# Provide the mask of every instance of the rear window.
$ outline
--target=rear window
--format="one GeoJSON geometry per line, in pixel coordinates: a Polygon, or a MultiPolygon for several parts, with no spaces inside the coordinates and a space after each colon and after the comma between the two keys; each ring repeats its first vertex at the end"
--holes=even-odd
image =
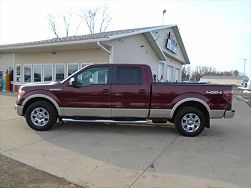
{"type": "Polygon", "coordinates": [[[115,83],[118,84],[124,84],[133,85],[138,84],[136,85],[142,84],[142,76],[140,67],[118,67],[117,66],[115,76],[116,74],[115,83]]]}

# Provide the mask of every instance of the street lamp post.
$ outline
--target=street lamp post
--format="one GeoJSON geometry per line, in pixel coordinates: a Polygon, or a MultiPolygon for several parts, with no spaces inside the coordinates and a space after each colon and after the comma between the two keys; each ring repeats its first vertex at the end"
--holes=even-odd
{"type": "Polygon", "coordinates": [[[247,59],[246,58],[242,60],[244,60],[244,76],[245,74],[246,61],[247,59]]]}
{"type": "Polygon", "coordinates": [[[164,11],[161,13],[163,13],[162,18],[162,26],[164,23],[164,15],[166,12],[166,10],[162,10],[164,11]]]}

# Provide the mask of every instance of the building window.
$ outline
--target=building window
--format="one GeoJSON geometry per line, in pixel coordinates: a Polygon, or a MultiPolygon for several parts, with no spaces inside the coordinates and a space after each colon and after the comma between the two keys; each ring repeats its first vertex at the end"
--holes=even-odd
{"type": "Polygon", "coordinates": [[[25,64],[23,68],[24,82],[25,83],[31,82],[32,73],[32,69],[30,64],[25,64]]]}
{"type": "Polygon", "coordinates": [[[42,65],[40,64],[35,64],[33,65],[33,69],[34,75],[33,73],[34,82],[41,82],[42,80],[42,65]]]}
{"type": "Polygon", "coordinates": [[[16,83],[20,83],[21,81],[21,65],[16,65],[16,83]]]}
{"type": "Polygon", "coordinates": [[[176,68],[175,71],[175,80],[176,82],[180,81],[180,69],[176,68]]]}
{"type": "Polygon", "coordinates": [[[53,68],[52,64],[44,64],[43,67],[43,72],[44,82],[52,81],[53,80],[52,76],[53,78],[53,68]]]}
{"type": "Polygon", "coordinates": [[[83,68],[91,64],[86,63],[82,63],[81,66],[81,68],[83,68]]]}
{"type": "Polygon", "coordinates": [[[65,68],[64,64],[56,64],[55,67],[55,79],[56,81],[60,81],[64,80],[65,74],[65,68]]]}
{"type": "Polygon", "coordinates": [[[69,76],[76,72],[79,68],[79,64],[67,64],[67,76],[69,76]]]}

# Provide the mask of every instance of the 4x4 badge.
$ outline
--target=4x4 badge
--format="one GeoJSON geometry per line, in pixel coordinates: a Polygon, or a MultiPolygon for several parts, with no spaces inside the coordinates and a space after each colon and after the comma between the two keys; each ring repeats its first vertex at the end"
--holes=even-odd
{"type": "Polygon", "coordinates": [[[206,94],[222,94],[222,91],[206,91],[206,94]]]}

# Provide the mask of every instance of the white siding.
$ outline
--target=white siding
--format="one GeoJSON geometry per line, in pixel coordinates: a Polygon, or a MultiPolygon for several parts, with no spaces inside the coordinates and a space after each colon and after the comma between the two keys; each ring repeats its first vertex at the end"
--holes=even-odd
{"type": "Polygon", "coordinates": [[[143,34],[138,35],[113,40],[105,43],[113,46],[113,58],[112,62],[114,63],[129,64],[146,64],[151,66],[153,73],[157,73],[158,71],[158,66],[159,60],[152,48],[143,34]]]}

